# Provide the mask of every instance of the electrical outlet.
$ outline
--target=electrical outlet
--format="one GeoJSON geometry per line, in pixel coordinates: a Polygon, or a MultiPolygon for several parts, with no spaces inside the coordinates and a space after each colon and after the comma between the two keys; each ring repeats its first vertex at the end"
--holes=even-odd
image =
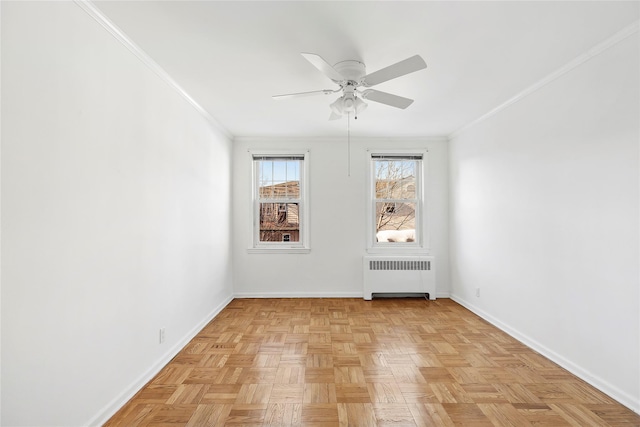
{"type": "Polygon", "coordinates": [[[480,288],[476,288],[476,297],[480,297],[480,288]]]}
{"type": "Polygon", "coordinates": [[[164,343],[165,339],[165,328],[160,328],[159,333],[159,342],[160,344],[164,343]]]}

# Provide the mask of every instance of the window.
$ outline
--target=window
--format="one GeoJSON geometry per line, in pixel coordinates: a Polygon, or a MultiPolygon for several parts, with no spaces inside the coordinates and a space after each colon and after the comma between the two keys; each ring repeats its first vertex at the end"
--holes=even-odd
{"type": "Polygon", "coordinates": [[[370,164],[369,231],[369,249],[405,249],[414,250],[423,248],[423,197],[422,193],[423,159],[426,153],[397,154],[372,153],[369,160],[370,164]]]}
{"type": "Polygon", "coordinates": [[[295,251],[308,249],[307,238],[305,172],[306,154],[253,154],[254,178],[254,238],[253,248],[257,249],[295,251]]]}

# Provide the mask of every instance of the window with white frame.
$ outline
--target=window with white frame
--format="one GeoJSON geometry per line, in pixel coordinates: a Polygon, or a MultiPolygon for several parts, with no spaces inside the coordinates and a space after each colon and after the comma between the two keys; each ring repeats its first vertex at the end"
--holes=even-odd
{"type": "Polygon", "coordinates": [[[423,238],[423,161],[426,153],[370,153],[369,239],[369,248],[419,249],[424,247],[423,238]]]}
{"type": "Polygon", "coordinates": [[[278,250],[286,250],[307,249],[307,245],[306,194],[306,182],[305,175],[307,155],[303,154],[253,154],[254,190],[254,230],[253,247],[257,249],[278,250]]]}

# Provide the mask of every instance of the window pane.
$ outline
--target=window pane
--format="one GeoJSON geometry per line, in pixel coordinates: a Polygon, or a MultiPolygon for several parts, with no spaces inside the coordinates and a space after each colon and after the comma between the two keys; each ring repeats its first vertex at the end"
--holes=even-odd
{"type": "Polygon", "coordinates": [[[415,199],[416,195],[416,179],[415,175],[417,162],[413,160],[374,160],[375,180],[375,199],[415,199]]]}
{"type": "Polygon", "coordinates": [[[281,198],[296,199],[300,198],[300,168],[301,160],[259,160],[259,183],[258,196],[263,199],[267,198],[281,198]]]}
{"type": "Polygon", "coordinates": [[[258,163],[258,178],[260,197],[272,197],[270,190],[271,190],[271,186],[273,173],[273,166],[272,162],[266,162],[262,161],[258,163]]]}
{"type": "Polygon", "coordinates": [[[299,207],[298,203],[260,203],[259,209],[260,215],[260,242],[281,242],[285,241],[294,242],[298,242],[300,233],[299,214],[299,207]]]}
{"type": "Polygon", "coordinates": [[[273,165],[273,180],[276,182],[285,182],[287,179],[287,174],[286,176],[287,168],[287,163],[289,162],[283,161],[272,161],[273,165]]]}
{"type": "Polygon", "coordinates": [[[415,203],[376,202],[376,216],[375,220],[376,234],[377,241],[407,242],[411,242],[415,241],[415,203]]]}

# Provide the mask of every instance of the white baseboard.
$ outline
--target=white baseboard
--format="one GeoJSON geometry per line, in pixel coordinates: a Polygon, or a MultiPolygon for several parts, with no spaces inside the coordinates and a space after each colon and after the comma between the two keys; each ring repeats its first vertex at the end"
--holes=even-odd
{"type": "Polygon", "coordinates": [[[483,310],[454,294],[450,294],[450,298],[461,305],[519,341],[541,354],[591,385],[636,413],[640,414],[640,403],[632,396],[579,366],[533,339],[513,328],[492,316],[483,310]]]}
{"type": "Polygon", "coordinates": [[[177,342],[157,361],[121,393],[109,403],[95,416],[88,422],[82,425],[93,426],[101,426],[107,421],[120,409],[144,386],[174,357],[216,316],[233,300],[234,296],[230,295],[224,300],[210,313],[200,322],[189,331],[182,339],[177,342]]]}
{"type": "MultiPolygon", "coordinates": [[[[243,299],[246,298],[363,298],[363,294],[360,292],[272,292],[263,293],[243,292],[235,294],[235,298],[243,299]]],[[[449,292],[437,292],[436,298],[449,298],[450,296],[449,292]]]]}
{"type": "Polygon", "coordinates": [[[363,296],[362,292],[259,292],[241,292],[235,294],[235,298],[243,299],[248,298],[362,298],[363,296]]]}

